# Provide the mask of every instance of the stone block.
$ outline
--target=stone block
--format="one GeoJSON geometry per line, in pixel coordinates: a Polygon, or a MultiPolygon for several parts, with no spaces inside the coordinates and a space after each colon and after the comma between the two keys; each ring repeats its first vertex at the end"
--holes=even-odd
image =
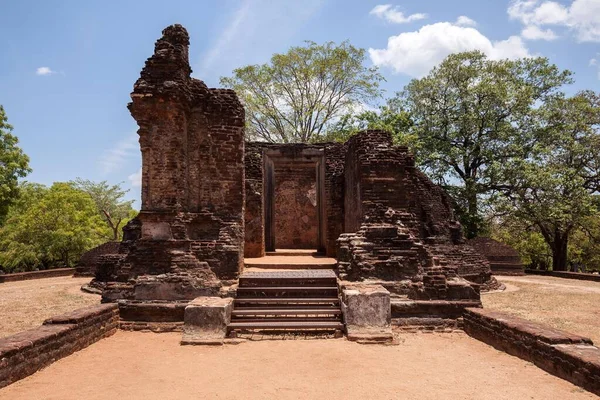
{"type": "Polygon", "coordinates": [[[347,329],[348,339],[354,341],[361,343],[390,343],[394,340],[390,324],[391,320],[391,312],[390,293],[382,285],[356,284],[349,284],[343,286],[342,295],[342,308],[347,329]]]}
{"type": "Polygon", "coordinates": [[[233,304],[233,298],[207,297],[198,297],[188,304],[185,309],[184,318],[184,332],[181,345],[222,345],[224,341],[227,331],[227,327],[230,321],[233,304]]]}

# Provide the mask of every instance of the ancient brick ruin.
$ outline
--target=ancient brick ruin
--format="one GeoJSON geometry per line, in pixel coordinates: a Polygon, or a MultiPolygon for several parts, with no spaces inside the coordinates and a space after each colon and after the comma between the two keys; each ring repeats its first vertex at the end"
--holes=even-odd
{"type": "Polygon", "coordinates": [[[478,237],[468,241],[469,245],[476,249],[476,251],[485,256],[488,261],[489,261],[492,272],[496,275],[524,275],[524,265],[518,252],[510,246],[487,237],[478,237]]]}
{"type": "Polygon", "coordinates": [[[233,90],[210,89],[201,81],[190,77],[191,71],[188,58],[189,36],[183,27],[175,25],[164,29],[162,38],[156,42],[154,55],[148,59],[134,87],[129,108],[139,127],[138,133],[142,156],[142,202],[140,215],[124,229],[126,233],[118,255],[106,256],[100,263],[96,280],[106,282],[104,300],[128,299],[153,300],[192,299],[200,295],[218,294],[224,281],[236,279],[242,268],[244,228],[244,110],[233,90]]]}
{"type": "MultiPolygon", "coordinates": [[[[278,249],[312,249],[337,260],[334,271],[340,281],[373,283],[401,298],[417,301],[465,301],[478,305],[480,289],[494,283],[487,260],[464,242],[460,224],[454,219],[450,197],[415,167],[413,157],[407,148],[393,145],[390,134],[382,131],[364,131],[345,143],[295,144],[244,143],[244,109],[233,90],[209,89],[202,81],[192,78],[188,58],[189,36],[183,27],[174,24],[164,30],[134,87],[129,108],[138,124],[142,157],[142,205],[140,214],[124,228],[124,238],[117,253],[98,256],[95,285],[102,288],[104,302],[120,301],[124,310],[140,302],[189,301],[200,296],[235,297],[237,284],[244,268],[244,258],[261,257],[278,249]]],[[[181,304],[174,307],[181,312],[181,304]]]]}

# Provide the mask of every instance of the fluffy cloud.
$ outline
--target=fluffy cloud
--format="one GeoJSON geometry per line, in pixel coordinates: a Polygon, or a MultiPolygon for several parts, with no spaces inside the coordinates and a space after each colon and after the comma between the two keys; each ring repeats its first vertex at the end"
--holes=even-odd
{"type": "Polygon", "coordinates": [[[417,31],[401,33],[388,39],[387,47],[383,49],[369,49],[370,58],[375,65],[389,67],[398,73],[402,73],[417,77],[423,76],[434,66],[438,64],[447,56],[453,53],[474,50],[480,50],[491,58],[496,59],[528,57],[530,55],[521,38],[517,36],[511,36],[506,40],[493,42],[474,28],[461,26],[448,22],[442,22],[424,26],[417,31]]]}
{"type": "Polygon", "coordinates": [[[533,40],[544,40],[549,41],[557,39],[559,37],[550,29],[543,30],[536,25],[532,25],[524,28],[521,33],[521,36],[526,39],[533,40]]]}
{"type": "Polygon", "coordinates": [[[56,72],[47,67],[40,67],[36,69],[36,75],[43,76],[54,74],[56,72]]]}
{"type": "Polygon", "coordinates": [[[138,171],[128,176],[128,179],[130,183],[133,187],[141,187],[142,174],[142,170],[141,167],[138,171]]]}
{"type": "Polygon", "coordinates": [[[536,27],[541,31],[540,27],[549,25],[560,26],[568,28],[574,32],[577,40],[583,42],[587,41],[600,42],[600,0],[574,0],[570,5],[566,6],[555,1],[543,0],[513,0],[508,9],[509,18],[520,21],[530,29],[530,27],[536,27]]]}
{"type": "Polygon", "coordinates": [[[399,24],[412,22],[413,21],[425,19],[427,15],[422,13],[418,13],[407,16],[405,16],[403,12],[399,11],[398,7],[393,7],[389,3],[384,5],[378,5],[373,8],[370,12],[370,14],[375,15],[380,18],[384,19],[389,22],[399,24]]]}
{"type": "Polygon", "coordinates": [[[455,24],[455,25],[468,27],[473,27],[477,25],[477,23],[473,20],[470,18],[466,16],[459,16],[456,21],[455,24]]]}

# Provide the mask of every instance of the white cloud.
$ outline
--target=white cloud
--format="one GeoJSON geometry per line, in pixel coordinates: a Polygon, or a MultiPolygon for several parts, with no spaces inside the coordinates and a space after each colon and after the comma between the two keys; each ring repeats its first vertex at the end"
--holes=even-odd
{"type": "Polygon", "coordinates": [[[521,33],[522,37],[529,40],[542,40],[551,41],[556,39],[559,37],[550,29],[543,30],[535,25],[531,25],[524,28],[521,33]]]}
{"type": "Polygon", "coordinates": [[[43,66],[45,67],[40,67],[36,69],[36,75],[43,76],[51,75],[57,73],[48,67],[43,66]]]}
{"type": "Polygon", "coordinates": [[[513,0],[507,10],[510,18],[521,22],[528,27],[534,26],[539,27],[550,25],[565,27],[573,31],[578,41],[584,42],[589,41],[596,42],[600,41],[600,0],[574,0],[570,5],[566,6],[555,1],[543,0],[513,0]]]}
{"type": "Polygon", "coordinates": [[[128,176],[128,179],[132,187],[141,187],[142,173],[142,169],[141,167],[138,171],[128,176]]]}
{"type": "Polygon", "coordinates": [[[413,21],[420,20],[427,18],[427,15],[422,13],[417,13],[405,16],[403,12],[399,11],[398,7],[394,7],[390,4],[386,4],[384,5],[378,5],[373,8],[370,12],[370,14],[375,15],[380,18],[384,19],[389,22],[399,24],[408,23],[413,21]]]}
{"type": "MultiPolygon", "coordinates": [[[[597,71],[597,76],[600,81],[600,62],[598,58],[592,58],[589,62],[589,66],[592,67],[596,67],[597,71]]],[[[600,53],[599,54],[598,52],[597,57],[600,57],[600,53]]]]}
{"type": "Polygon", "coordinates": [[[459,16],[456,21],[455,24],[455,25],[467,27],[473,27],[477,25],[476,21],[466,16],[459,16]]]}
{"type": "Polygon", "coordinates": [[[140,151],[138,141],[138,135],[134,133],[116,143],[114,147],[104,152],[100,158],[99,162],[103,173],[108,174],[117,171],[122,168],[127,160],[139,154],[140,151]]]}
{"type": "Polygon", "coordinates": [[[480,50],[492,59],[512,59],[531,56],[521,38],[517,36],[512,36],[505,40],[493,42],[474,28],[461,26],[448,22],[441,22],[421,27],[418,31],[401,33],[388,39],[387,47],[383,49],[368,49],[372,61],[375,65],[390,67],[396,72],[418,77],[424,76],[432,67],[440,63],[444,58],[453,53],[474,50],[480,50]]]}

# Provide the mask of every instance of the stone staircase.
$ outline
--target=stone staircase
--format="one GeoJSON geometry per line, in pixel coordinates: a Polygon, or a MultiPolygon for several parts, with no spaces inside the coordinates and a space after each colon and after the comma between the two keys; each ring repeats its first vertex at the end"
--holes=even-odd
{"type": "Polygon", "coordinates": [[[326,331],[340,333],[344,330],[336,275],[331,264],[324,263],[312,255],[300,255],[290,252],[289,260],[274,263],[269,257],[285,257],[278,254],[247,264],[247,269],[240,277],[230,323],[227,330],[234,337],[237,333],[254,332],[321,332],[326,331]],[[256,268],[260,266],[267,265],[267,268],[256,268]]]}

